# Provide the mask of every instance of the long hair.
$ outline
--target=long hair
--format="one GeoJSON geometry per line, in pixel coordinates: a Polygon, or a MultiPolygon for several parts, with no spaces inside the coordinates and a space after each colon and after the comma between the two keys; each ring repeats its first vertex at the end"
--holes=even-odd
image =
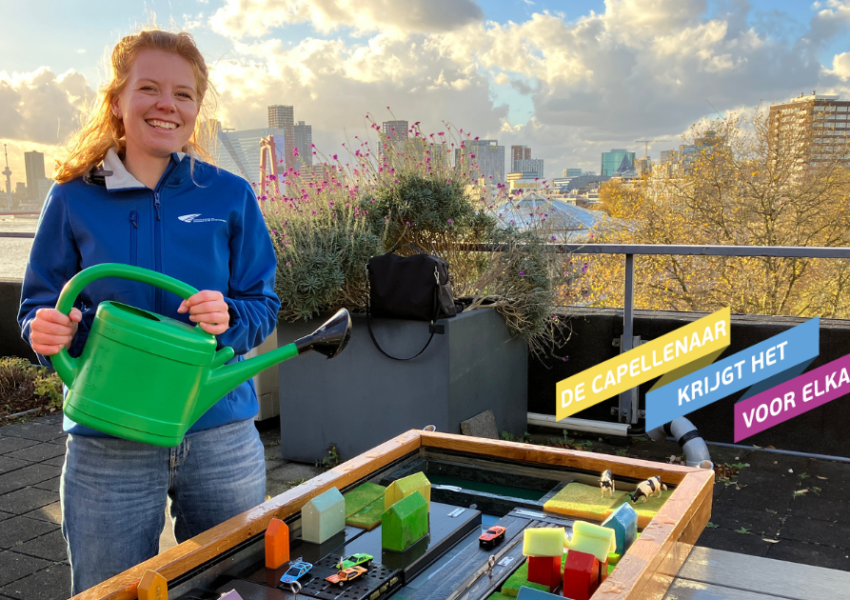
{"type": "Polygon", "coordinates": [[[131,67],[139,51],[147,49],[156,49],[175,53],[189,62],[192,66],[195,77],[199,113],[192,136],[182,150],[207,159],[209,156],[202,142],[206,130],[200,113],[211,87],[206,64],[191,35],[185,32],[174,33],[151,28],[122,38],[111,52],[111,79],[101,88],[82,129],[73,138],[69,155],[64,161],[58,161],[54,177],[56,183],[64,183],[83,175],[101,162],[110,148],[116,148],[121,156],[126,146],[124,124],[112,112],[113,100],[122,93],[127,83],[131,67]]]}

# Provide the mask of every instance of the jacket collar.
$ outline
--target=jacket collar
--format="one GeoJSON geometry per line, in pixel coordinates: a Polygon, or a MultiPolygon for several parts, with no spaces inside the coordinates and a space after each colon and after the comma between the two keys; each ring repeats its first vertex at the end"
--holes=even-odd
{"type": "MultiPolygon", "coordinates": [[[[130,174],[125,167],[114,148],[110,148],[103,160],[102,171],[106,188],[109,192],[136,189],[147,189],[147,187],[130,174]]],[[[189,155],[183,152],[176,152],[172,154],[172,161],[179,164],[189,155]]]]}

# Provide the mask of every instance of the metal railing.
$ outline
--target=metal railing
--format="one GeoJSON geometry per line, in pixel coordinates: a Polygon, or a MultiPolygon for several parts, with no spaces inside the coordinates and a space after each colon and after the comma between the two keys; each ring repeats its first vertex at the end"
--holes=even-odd
{"type": "MultiPolygon", "coordinates": [[[[638,244],[630,245],[593,243],[595,244],[552,244],[547,246],[558,253],[624,255],[625,259],[623,334],[620,352],[623,353],[633,349],[635,276],[635,256],[642,255],[756,257],[799,258],[850,259],[850,248],[810,247],[684,245],[658,245],[638,244]]],[[[640,418],[638,389],[634,388],[621,394],[619,398],[618,422],[634,425],[638,423],[640,418]]],[[[483,251],[496,252],[508,249],[508,246],[496,244],[466,244],[465,249],[472,251],[483,251]]],[[[34,232],[0,232],[0,238],[34,238],[34,232]]]]}

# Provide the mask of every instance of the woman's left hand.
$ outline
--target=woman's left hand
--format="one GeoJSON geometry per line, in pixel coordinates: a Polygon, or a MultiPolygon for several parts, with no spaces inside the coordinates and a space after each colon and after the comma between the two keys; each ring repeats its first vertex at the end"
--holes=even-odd
{"type": "Polygon", "coordinates": [[[177,313],[189,312],[189,319],[194,322],[199,323],[201,328],[208,333],[216,335],[223,333],[229,328],[230,318],[228,306],[221,292],[209,290],[203,290],[182,301],[177,313]]]}

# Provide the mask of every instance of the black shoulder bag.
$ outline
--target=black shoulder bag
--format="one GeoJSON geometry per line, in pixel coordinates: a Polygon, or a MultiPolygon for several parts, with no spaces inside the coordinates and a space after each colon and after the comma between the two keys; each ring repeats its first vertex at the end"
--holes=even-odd
{"type": "Polygon", "coordinates": [[[367,308],[367,323],[371,339],[380,352],[393,360],[406,361],[417,357],[425,351],[438,331],[435,323],[438,319],[455,316],[458,312],[453,299],[449,278],[448,263],[443,259],[425,253],[411,245],[418,253],[407,257],[403,257],[391,252],[370,259],[367,267],[370,290],[367,308]],[[416,354],[407,358],[394,357],[381,348],[373,332],[371,317],[428,321],[431,335],[423,348],[416,354]]]}

